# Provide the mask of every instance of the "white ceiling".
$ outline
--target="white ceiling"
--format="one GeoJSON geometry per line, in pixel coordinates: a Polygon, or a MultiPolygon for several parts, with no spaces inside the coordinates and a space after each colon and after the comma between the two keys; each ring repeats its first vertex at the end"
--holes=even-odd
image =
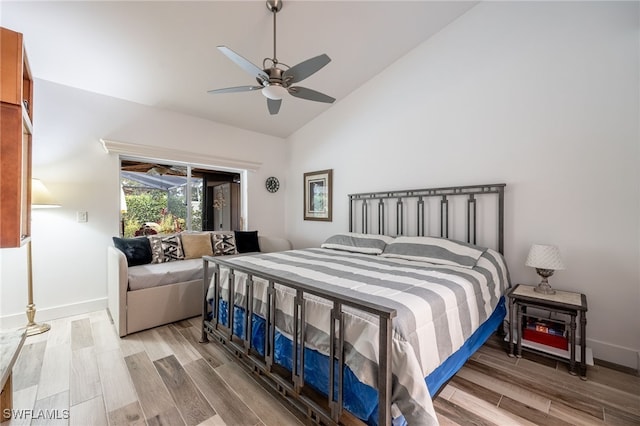
{"type": "MultiPolygon", "coordinates": [[[[212,95],[205,93],[210,89],[256,84],[253,78],[216,49],[216,45],[226,45],[261,68],[263,58],[273,55],[273,18],[263,1],[69,1],[47,1],[41,2],[0,0],[0,22],[3,26],[23,33],[33,77],[150,106],[171,110],[270,135],[286,137],[329,108],[331,104],[318,103],[288,96],[283,100],[279,115],[270,116],[262,93],[250,92],[212,95]]],[[[454,1],[283,1],[283,8],[277,15],[277,56],[280,61],[291,66],[322,53],[328,54],[333,61],[315,74],[298,84],[330,95],[338,102],[371,78],[472,7],[476,2],[454,1]]],[[[405,81],[398,75],[398,84],[410,86],[419,82],[405,81]]]]}

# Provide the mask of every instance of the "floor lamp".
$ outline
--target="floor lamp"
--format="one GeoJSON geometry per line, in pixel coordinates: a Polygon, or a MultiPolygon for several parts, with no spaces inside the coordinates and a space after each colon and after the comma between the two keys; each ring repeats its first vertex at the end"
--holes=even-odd
{"type": "MultiPolygon", "coordinates": [[[[26,309],[26,313],[28,322],[26,328],[26,335],[30,336],[46,332],[50,329],[50,325],[46,324],[36,324],[35,319],[36,310],[33,300],[32,246],[31,238],[29,239],[27,247],[28,288],[28,304],[26,309]]],[[[61,207],[53,198],[51,194],[42,182],[38,179],[32,179],[31,194],[31,201],[32,209],[49,208],[61,207]]]]}

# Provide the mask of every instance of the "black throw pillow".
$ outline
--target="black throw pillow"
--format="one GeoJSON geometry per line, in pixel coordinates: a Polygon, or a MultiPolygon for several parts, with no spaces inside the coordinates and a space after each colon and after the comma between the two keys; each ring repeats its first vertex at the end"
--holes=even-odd
{"type": "Polygon", "coordinates": [[[239,253],[260,252],[258,237],[258,231],[234,231],[237,252],[239,253]]]}
{"type": "Polygon", "coordinates": [[[133,266],[147,264],[151,263],[152,259],[152,253],[150,241],[145,235],[141,237],[131,238],[126,238],[112,237],[115,247],[122,251],[126,257],[128,266],[133,266]]]}

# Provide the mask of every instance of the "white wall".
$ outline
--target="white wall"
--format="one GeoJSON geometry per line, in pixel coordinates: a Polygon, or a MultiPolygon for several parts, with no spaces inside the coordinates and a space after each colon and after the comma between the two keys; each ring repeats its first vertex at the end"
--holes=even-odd
{"type": "Polygon", "coordinates": [[[636,368],[640,346],[640,320],[636,312],[640,302],[639,251],[639,54],[638,2],[485,2],[477,6],[289,138],[290,169],[287,193],[287,234],[297,247],[317,245],[334,232],[347,231],[348,194],[353,192],[506,182],[506,257],[514,283],[538,283],[534,269],[523,266],[531,243],[558,244],[568,268],[549,279],[553,287],[586,293],[589,306],[587,336],[595,357],[636,368]],[[333,223],[302,221],[302,173],[330,168],[334,170],[333,223]]]}
{"type": "MultiPolygon", "coordinates": [[[[266,176],[279,175],[282,186],[286,188],[286,177],[280,173],[287,165],[286,142],[281,139],[233,128],[208,121],[152,108],[43,81],[36,79],[34,106],[33,176],[41,179],[62,205],[60,209],[34,210],[32,221],[34,295],[37,311],[36,320],[41,321],[106,307],[106,247],[112,244],[111,237],[119,233],[119,160],[117,155],[106,154],[99,142],[101,138],[263,163],[259,170],[248,173],[248,228],[258,230],[263,235],[284,236],[284,190],[272,195],[263,188],[266,176]],[[76,223],[76,211],[88,211],[88,223],[76,223]]],[[[26,247],[2,250],[0,261],[0,318],[3,328],[15,327],[26,324],[25,307],[27,302],[26,267],[26,247]]]]}
{"type": "MultiPolygon", "coordinates": [[[[39,321],[106,306],[106,247],[118,230],[118,158],[104,153],[98,141],[103,138],[262,162],[261,169],[249,175],[249,227],[263,234],[282,235],[285,231],[297,247],[317,245],[332,233],[347,230],[347,193],[363,191],[506,181],[506,254],[513,282],[536,283],[539,277],[523,264],[531,242],[559,244],[568,267],[550,278],[554,287],[585,292],[589,301],[588,339],[596,357],[636,368],[640,349],[640,321],[635,313],[640,302],[639,101],[638,2],[487,2],[476,7],[288,139],[288,145],[279,139],[36,80],[35,93],[34,176],[42,179],[62,204],[62,209],[33,212],[34,289],[39,321]],[[302,221],[302,173],[327,168],[334,169],[334,218],[332,223],[302,221]],[[264,179],[272,174],[280,178],[282,190],[272,195],[263,190],[264,179]],[[75,222],[76,211],[88,211],[88,223],[75,222]]],[[[26,248],[0,251],[0,328],[23,325],[26,300],[26,248]]]]}

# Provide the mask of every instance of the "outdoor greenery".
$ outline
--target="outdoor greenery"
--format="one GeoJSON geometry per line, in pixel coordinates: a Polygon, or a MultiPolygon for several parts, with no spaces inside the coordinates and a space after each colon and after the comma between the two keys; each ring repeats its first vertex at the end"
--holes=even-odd
{"type": "MultiPolygon", "coordinates": [[[[180,186],[167,191],[160,189],[153,189],[137,187],[135,183],[123,180],[123,187],[127,187],[125,193],[126,211],[122,213],[124,237],[133,237],[140,234],[149,233],[168,234],[182,231],[186,229],[187,206],[184,202],[185,196],[185,186],[180,186]]],[[[193,191],[192,212],[192,222],[191,230],[202,230],[202,210],[200,201],[202,189],[196,186],[193,191]]]]}

